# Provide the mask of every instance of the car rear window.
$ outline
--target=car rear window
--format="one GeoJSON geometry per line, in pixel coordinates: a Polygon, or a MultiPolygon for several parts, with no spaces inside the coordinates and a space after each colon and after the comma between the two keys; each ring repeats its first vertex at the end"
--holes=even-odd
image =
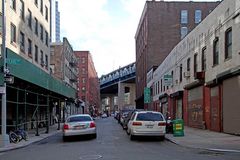
{"type": "Polygon", "coordinates": [[[137,116],[136,120],[139,121],[163,121],[163,118],[161,114],[155,113],[139,113],[137,116]]]}
{"type": "Polygon", "coordinates": [[[75,117],[71,117],[67,119],[67,122],[77,122],[88,121],[92,121],[91,117],[87,116],[77,116],[75,117]]]}

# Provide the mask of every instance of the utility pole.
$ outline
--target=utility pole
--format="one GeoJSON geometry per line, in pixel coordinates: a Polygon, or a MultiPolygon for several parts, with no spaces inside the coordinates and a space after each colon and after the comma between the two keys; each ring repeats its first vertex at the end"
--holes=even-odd
{"type": "MultiPolygon", "coordinates": [[[[5,78],[6,76],[7,70],[6,57],[7,59],[6,52],[6,26],[5,9],[5,0],[2,0],[2,50],[3,68],[3,72],[5,78]]],[[[8,137],[6,133],[6,83],[4,79],[3,87],[2,85],[4,92],[2,94],[2,116],[1,121],[2,119],[1,129],[2,141],[2,145],[3,147],[7,145],[9,142],[8,137]]]]}

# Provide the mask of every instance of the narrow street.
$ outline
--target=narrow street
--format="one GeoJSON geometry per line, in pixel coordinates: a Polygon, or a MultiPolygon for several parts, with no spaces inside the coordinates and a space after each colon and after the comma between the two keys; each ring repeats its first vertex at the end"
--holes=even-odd
{"type": "Polygon", "coordinates": [[[115,119],[111,118],[107,118],[105,119],[100,119],[96,120],[97,125],[98,135],[97,139],[84,138],[80,138],[76,140],[70,140],[67,142],[63,142],[61,134],[58,134],[42,141],[24,148],[7,152],[0,153],[0,160],[69,160],[88,160],[92,159],[115,160],[154,160],[159,159],[168,160],[208,160],[239,160],[240,154],[228,153],[218,153],[208,151],[191,149],[182,147],[174,144],[166,140],[164,141],[160,141],[154,138],[142,138],[135,141],[130,141],[128,136],[115,119]]]}

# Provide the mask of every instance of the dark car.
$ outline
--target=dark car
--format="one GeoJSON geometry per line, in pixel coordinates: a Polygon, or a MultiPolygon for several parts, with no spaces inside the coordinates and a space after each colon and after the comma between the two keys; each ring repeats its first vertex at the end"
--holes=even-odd
{"type": "Polygon", "coordinates": [[[123,129],[127,129],[127,126],[130,119],[133,113],[137,111],[143,111],[143,109],[136,109],[129,111],[127,115],[124,119],[124,120],[122,124],[123,129]]]}

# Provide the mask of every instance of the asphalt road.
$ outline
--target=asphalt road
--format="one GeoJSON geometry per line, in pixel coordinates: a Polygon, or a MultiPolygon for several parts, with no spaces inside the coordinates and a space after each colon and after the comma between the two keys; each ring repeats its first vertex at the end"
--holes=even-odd
{"type": "Polygon", "coordinates": [[[86,137],[81,138],[73,139],[67,142],[63,142],[62,139],[61,134],[58,134],[35,144],[33,144],[25,148],[20,149],[2,153],[0,153],[0,160],[92,160],[96,159],[105,160],[209,160],[240,160],[240,154],[232,153],[220,153],[212,152],[201,150],[192,149],[181,147],[172,143],[166,140],[164,142],[154,138],[142,138],[135,141],[130,141],[129,137],[117,122],[117,121],[112,118],[107,118],[103,119],[96,120],[98,136],[97,139],[93,139],[86,137]]]}

